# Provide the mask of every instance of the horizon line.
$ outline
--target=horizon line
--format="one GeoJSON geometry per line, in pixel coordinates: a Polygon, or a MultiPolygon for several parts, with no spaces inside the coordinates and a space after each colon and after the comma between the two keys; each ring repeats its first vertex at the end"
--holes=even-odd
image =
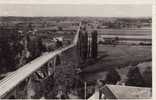
{"type": "Polygon", "coordinates": [[[67,16],[69,15],[65,16],[20,16],[6,15],[7,16],[0,15],[0,17],[34,17],[32,18],[39,17],[43,17],[41,18],[46,17],[85,17],[85,18],[90,17],[97,18],[95,17],[100,18],[152,18],[152,16],[67,16]]]}

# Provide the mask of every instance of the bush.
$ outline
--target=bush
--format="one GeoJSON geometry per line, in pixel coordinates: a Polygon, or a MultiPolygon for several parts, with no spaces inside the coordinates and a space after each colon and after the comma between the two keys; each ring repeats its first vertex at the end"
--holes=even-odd
{"type": "Polygon", "coordinates": [[[111,69],[108,73],[106,77],[106,81],[105,79],[106,84],[114,84],[114,85],[119,81],[121,80],[119,73],[114,69],[111,69]]]}
{"type": "Polygon", "coordinates": [[[140,72],[138,67],[134,67],[130,68],[130,69],[127,75],[128,78],[126,82],[126,85],[132,86],[136,86],[143,87],[144,85],[144,81],[142,76],[140,72]]]}

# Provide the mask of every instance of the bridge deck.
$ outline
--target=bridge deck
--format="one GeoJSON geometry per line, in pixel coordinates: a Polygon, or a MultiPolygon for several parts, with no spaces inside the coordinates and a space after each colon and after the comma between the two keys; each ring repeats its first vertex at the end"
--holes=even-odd
{"type": "Polygon", "coordinates": [[[65,51],[77,45],[78,38],[79,34],[80,27],[81,27],[81,23],[80,22],[79,28],[79,29],[78,29],[72,44],[64,48],[62,48],[58,50],[45,54],[39,57],[34,60],[23,66],[17,70],[11,73],[3,79],[0,82],[0,98],[3,98],[6,94],[7,96],[7,93],[13,89],[19,84],[23,81],[33,73],[36,71],[49,61],[57,55],[60,54],[65,51]]]}

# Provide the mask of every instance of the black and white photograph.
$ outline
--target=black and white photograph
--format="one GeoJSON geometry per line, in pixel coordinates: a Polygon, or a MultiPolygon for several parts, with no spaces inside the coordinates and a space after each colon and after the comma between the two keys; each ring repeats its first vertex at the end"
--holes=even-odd
{"type": "Polygon", "coordinates": [[[103,99],[101,100],[116,99],[152,99],[153,88],[152,79],[152,60],[152,8],[152,4],[74,4],[15,4],[0,4],[0,99],[39,99],[43,100],[50,99],[56,99],[61,100],[68,99],[72,100],[75,99],[96,100],[103,99]]]}

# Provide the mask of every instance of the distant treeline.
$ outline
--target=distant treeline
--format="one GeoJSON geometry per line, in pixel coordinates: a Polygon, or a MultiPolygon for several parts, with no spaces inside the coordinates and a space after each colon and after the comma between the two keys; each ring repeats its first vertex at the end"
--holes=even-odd
{"type": "Polygon", "coordinates": [[[147,27],[151,27],[152,19],[150,18],[117,18],[116,20],[112,21],[105,21],[101,22],[103,26],[107,26],[107,28],[112,28],[116,29],[123,28],[136,28],[147,27]]]}
{"type": "MultiPolygon", "coordinates": [[[[62,25],[65,25],[63,24],[65,21],[66,25],[68,23],[72,24],[73,21],[75,22],[79,22],[83,20],[83,21],[87,23],[92,23],[91,26],[91,27],[95,27],[94,21],[97,21],[98,23],[97,29],[106,28],[116,29],[127,28],[151,28],[152,19],[151,17],[133,18],[124,17],[126,18],[109,17],[111,18],[103,17],[82,17],[84,18],[80,17],[15,17],[11,16],[9,17],[0,17],[0,26],[1,28],[6,27],[26,28],[27,26],[31,25],[32,28],[45,28],[45,27],[55,28],[54,25],[55,27],[58,23],[63,22],[62,25]]],[[[59,26],[59,30],[62,30],[61,26],[60,28],[59,26]]],[[[74,25],[70,25],[72,26],[74,25]]]]}

